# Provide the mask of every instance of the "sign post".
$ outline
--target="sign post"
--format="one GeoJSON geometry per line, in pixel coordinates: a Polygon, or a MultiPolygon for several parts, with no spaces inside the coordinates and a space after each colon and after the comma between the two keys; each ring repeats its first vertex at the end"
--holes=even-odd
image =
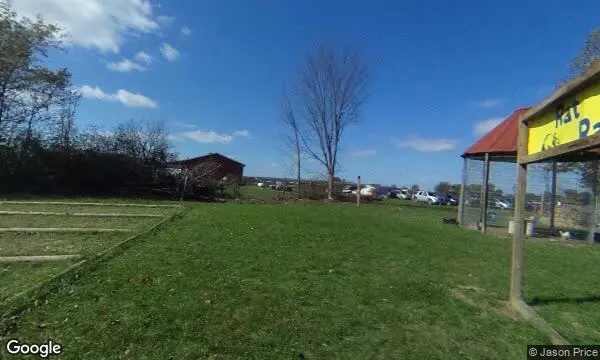
{"type": "Polygon", "coordinates": [[[360,206],[360,194],[361,178],[359,175],[357,178],[357,183],[356,198],[357,206],[360,206]]]}
{"type": "Polygon", "coordinates": [[[527,164],[541,162],[553,162],[553,192],[556,185],[555,173],[557,161],[569,162],[596,161],[600,158],[600,61],[597,61],[581,76],[568,82],[540,103],[526,112],[519,120],[518,130],[517,183],[516,187],[512,263],[511,269],[510,302],[517,310],[526,311],[527,306],[523,301],[524,249],[524,216],[527,181],[527,164]]]}

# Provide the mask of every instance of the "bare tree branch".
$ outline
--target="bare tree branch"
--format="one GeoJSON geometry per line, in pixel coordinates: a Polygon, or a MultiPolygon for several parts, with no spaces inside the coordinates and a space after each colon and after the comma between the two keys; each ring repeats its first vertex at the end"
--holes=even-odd
{"type": "Polygon", "coordinates": [[[285,107],[288,118],[292,117],[297,124],[300,141],[303,151],[320,163],[326,168],[328,176],[328,197],[332,199],[332,183],[338,163],[338,155],[345,128],[359,120],[361,108],[367,98],[367,90],[369,82],[368,69],[356,52],[345,49],[338,50],[330,45],[321,45],[312,53],[308,54],[306,61],[300,72],[294,88],[293,97],[284,99],[284,103],[289,103],[285,107]]]}

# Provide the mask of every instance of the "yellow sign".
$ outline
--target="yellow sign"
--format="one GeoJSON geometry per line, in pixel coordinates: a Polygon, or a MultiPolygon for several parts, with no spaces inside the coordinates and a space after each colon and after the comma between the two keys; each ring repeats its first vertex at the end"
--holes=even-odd
{"type": "Polygon", "coordinates": [[[529,121],[528,125],[529,129],[528,150],[528,154],[535,154],[559,145],[571,142],[594,134],[600,130],[600,82],[586,88],[575,95],[567,98],[561,103],[545,113],[529,121]]]}

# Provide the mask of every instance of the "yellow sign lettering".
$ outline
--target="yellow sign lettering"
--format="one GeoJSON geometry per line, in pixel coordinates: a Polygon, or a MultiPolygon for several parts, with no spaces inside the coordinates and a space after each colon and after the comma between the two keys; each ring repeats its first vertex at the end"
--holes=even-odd
{"type": "Polygon", "coordinates": [[[600,130],[600,82],[586,88],[574,96],[568,98],[551,110],[529,121],[529,129],[528,154],[534,154],[549,149],[558,145],[568,143],[594,134],[600,130]]]}

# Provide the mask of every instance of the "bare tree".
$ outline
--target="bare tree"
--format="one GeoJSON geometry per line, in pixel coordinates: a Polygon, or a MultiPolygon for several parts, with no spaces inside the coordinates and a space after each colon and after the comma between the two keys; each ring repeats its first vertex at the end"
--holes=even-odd
{"type": "Polygon", "coordinates": [[[571,61],[569,65],[571,72],[576,76],[582,73],[595,61],[600,59],[600,27],[592,31],[588,36],[585,42],[583,47],[580,51],[571,61]]]}
{"type": "Polygon", "coordinates": [[[341,139],[346,128],[359,120],[360,110],[367,97],[367,89],[369,81],[368,68],[355,51],[344,49],[340,50],[328,45],[321,45],[313,52],[308,55],[304,65],[301,69],[293,90],[284,98],[286,118],[293,119],[297,125],[299,138],[302,150],[325,167],[328,180],[327,194],[329,199],[333,199],[333,182],[338,163],[338,156],[341,139]]]}
{"type": "Polygon", "coordinates": [[[75,120],[76,110],[81,96],[76,90],[69,90],[64,92],[60,100],[60,108],[55,120],[54,129],[54,136],[52,140],[55,147],[60,149],[66,153],[69,153],[73,147],[74,138],[76,134],[75,120]]]}
{"type": "Polygon", "coordinates": [[[287,92],[284,89],[282,104],[282,113],[281,117],[284,124],[288,127],[289,133],[284,139],[287,146],[292,149],[297,181],[296,192],[297,199],[300,199],[301,195],[301,158],[302,158],[300,129],[298,121],[297,121],[287,92]]]}
{"type": "Polygon", "coordinates": [[[159,121],[149,122],[144,123],[132,120],[119,125],[114,132],[115,147],[117,152],[125,154],[134,159],[141,164],[155,167],[164,165],[169,159],[169,146],[166,132],[163,122],[159,121]]]}
{"type": "MultiPolygon", "coordinates": [[[[572,78],[580,75],[586,71],[592,64],[600,60],[600,28],[596,28],[590,32],[580,52],[573,58],[569,64],[570,69],[572,74],[572,78]]],[[[600,175],[597,169],[598,164],[594,161],[578,163],[563,163],[558,165],[557,172],[564,172],[571,171],[575,169],[580,175],[581,184],[590,188],[599,180],[598,175],[600,175]]],[[[558,87],[564,85],[569,79],[559,82],[558,87]]]]}

